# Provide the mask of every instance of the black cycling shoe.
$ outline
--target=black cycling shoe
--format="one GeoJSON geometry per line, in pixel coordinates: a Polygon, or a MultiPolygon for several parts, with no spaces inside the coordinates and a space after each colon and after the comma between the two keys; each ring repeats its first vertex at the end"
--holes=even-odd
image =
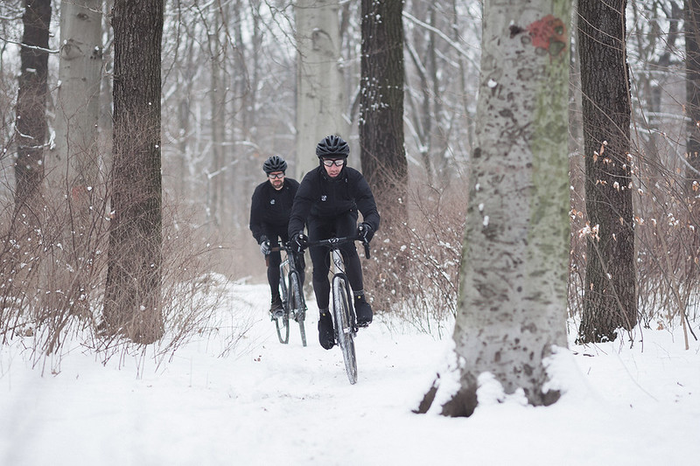
{"type": "Polygon", "coordinates": [[[271,316],[273,319],[276,318],[281,317],[284,315],[284,311],[282,303],[280,298],[278,297],[277,297],[272,300],[270,311],[271,316]]]}
{"type": "Polygon", "coordinates": [[[357,323],[358,327],[367,327],[372,321],[373,317],[373,313],[370,305],[365,299],[364,294],[355,298],[354,305],[357,318],[357,323]]]}
{"type": "Polygon", "coordinates": [[[327,309],[323,310],[320,310],[320,314],[318,323],[319,335],[319,340],[320,344],[324,349],[329,350],[334,346],[335,342],[333,323],[330,314],[327,309]]]}

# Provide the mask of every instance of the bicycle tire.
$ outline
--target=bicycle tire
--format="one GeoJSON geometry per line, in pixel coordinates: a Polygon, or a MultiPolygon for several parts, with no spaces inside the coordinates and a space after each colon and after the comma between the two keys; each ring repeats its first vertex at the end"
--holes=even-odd
{"type": "Polygon", "coordinates": [[[289,273],[289,300],[294,318],[299,325],[300,334],[303,347],[307,346],[305,327],[305,318],[306,306],[298,274],[295,270],[289,273]]]}
{"type": "Polygon", "coordinates": [[[290,310],[289,301],[289,286],[287,274],[282,272],[286,270],[284,261],[280,266],[280,271],[281,273],[279,282],[280,296],[283,305],[284,313],[281,317],[272,317],[275,323],[276,330],[280,343],[284,344],[288,344],[289,340],[289,315],[290,310]]]}
{"type": "Polygon", "coordinates": [[[344,277],[338,275],[333,278],[332,292],[333,290],[333,310],[335,322],[336,339],[343,355],[346,372],[350,384],[355,384],[357,381],[357,365],[354,341],[354,335],[355,331],[353,327],[351,304],[349,298],[349,292],[347,283],[344,277]]]}
{"type": "Polygon", "coordinates": [[[277,333],[280,343],[285,344],[289,343],[289,332],[290,334],[289,325],[289,318],[287,312],[280,317],[275,317],[274,319],[277,333]]]}

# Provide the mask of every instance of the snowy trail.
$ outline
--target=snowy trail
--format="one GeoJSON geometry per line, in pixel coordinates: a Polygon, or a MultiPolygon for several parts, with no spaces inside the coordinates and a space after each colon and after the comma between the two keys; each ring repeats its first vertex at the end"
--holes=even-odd
{"type": "Polygon", "coordinates": [[[557,377],[571,390],[561,401],[549,408],[524,407],[515,397],[483,403],[469,419],[447,419],[435,414],[417,415],[411,413],[445,359],[448,343],[380,319],[359,333],[356,343],[359,376],[356,386],[348,383],[339,349],[323,350],[317,340],[315,304],[310,302],[307,326],[308,347],[302,348],[297,328],[293,326],[289,345],[281,345],[265,312],[269,298],[266,286],[237,285],[222,315],[220,336],[191,342],[179,350],[171,362],[158,368],[149,358],[137,377],[135,358],[113,358],[105,367],[77,348],[60,361],[60,374],[41,376],[40,370],[32,370],[14,347],[0,347],[0,466],[87,465],[263,465],[396,465],[593,465],[606,464],[644,466],[691,464],[700,454],[700,345],[683,352],[668,332],[647,332],[646,351],[621,349],[613,344],[574,349],[580,354],[558,360],[557,377]],[[251,323],[251,328],[232,351],[220,356],[231,340],[234,323],[251,323]]]}
{"type": "MultiPolygon", "coordinates": [[[[261,343],[247,356],[233,362],[235,373],[247,375],[234,379],[229,388],[235,403],[242,407],[254,407],[249,415],[260,419],[257,429],[249,431],[241,443],[262,442],[268,446],[241,464],[266,463],[288,458],[291,464],[380,464],[376,453],[386,448],[387,436],[395,436],[393,419],[388,430],[384,425],[388,416],[394,418],[398,412],[408,420],[414,416],[410,411],[417,403],[423,387],[428,383],[437,366],[444,343],[425,335],[414,335],[415,343],[400,344],[379,320],[366,329],[361,329],[356,339],[358,366],[358,383],[349,385],[340,350],[336,347],[328,351],[321,348],[317,338],[317,310],[314,302],[310,302],[306,325],[308,346],[302,348],[297,324],[292,325],[289,345],[281,345],[277,340],[273,325],[265,314],[252,330],[261,343]]],[[[420,445],[415,454],[426,450],[420,445]]],[[[267,299],[259,305],[264,309],[267,299]]],[[[387,456],[388,463],[394,462],[387,456]]]]}

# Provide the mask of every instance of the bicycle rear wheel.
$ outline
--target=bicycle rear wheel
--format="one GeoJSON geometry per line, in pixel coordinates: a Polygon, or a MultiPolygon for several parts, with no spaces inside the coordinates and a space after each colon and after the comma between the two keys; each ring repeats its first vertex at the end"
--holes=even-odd
{"type": "Polygon", "coordinates": [[[307,346],[305,327],[305,317],[306,307],[301,284],[297,272],[294,271],[289,274],[289,301],[292,313],[299,326],[302,343],[303,346],[307,346]]]}
{"type": "Polygon", "coordinates": [[[345,367],[348,378],[351,384],[355,384],[357,380],[357,366],[354,339],[355,332],[348,287],[345,278],[341,276],[335,276],[332,283],[333,301],[333,310],[335,323],[336,337],[344,358],[345,367]]]}

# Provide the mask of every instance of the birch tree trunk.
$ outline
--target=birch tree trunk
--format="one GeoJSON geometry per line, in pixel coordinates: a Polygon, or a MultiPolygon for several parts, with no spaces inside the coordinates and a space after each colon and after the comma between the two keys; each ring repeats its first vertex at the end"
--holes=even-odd
{"type": "Polygon", "coordinates": [[[349,125],[343,118],[344,105],[343,76],[340,60],[339,5],[338,0],[297,0],[295,11],[298,53],[297,68],[297,145],[296,178],[301,180],[304,174],[318,165],[315,150],[317,143],[327,135],[337,134],[347,138],[349,125]]]}
{"type": "Polygon", "coordinates": [[[111,186],[112,218],[110,224],[108,264],[104,309],[104,330],[109,334],[123,334],[136,342],[147,344],[158,340],[163,334],[161,307],[162,226],[161,129],[161,42],[163,30],[163,0],[149,0],[138,2],[127,0],[115,0],[113,12],[114,44],[114,155],[111,186]]]}
{"type": "Polygon", "coordinates": [[[87,306],[86,287],[91,264],[89,246],[97,237],[95,229],[99,222],[92,222],[104,217],[98,198],[99,154],[97,142],[102,59],[101,35],[102,0],[62,1],[60,14],[61,38],[59,69],[59,85],[57,94],[55,123],[56,133],[54,149],[46,156],[46,180],[54,217],[58,222],[58,240],[47,246],[47,252],[51,260],[43,274],[46,278],[47,298],[51,300],[50,307],[56,309],[73,309],[87,306]],[[64,302],[55,302],[56,298],[64,302]]]}
{"type": "Polygon", "coordinates": [[[560,393],[546,390],[547,373],[544,360],[559,346],[566,347],[566,322],[569,222],[568,163],[567,148],[570,0],[487,0],[484,4],[481,73],[477,111],[476,145],[471,162],[470,193],[461,269],[460,290],[454,335],[456,364],[439,376],[419,407],[419,412],[426,412],[436,400],[435,409],[448,416],[470,416],[477,406],[479,383],[487,373],[500,383],[506,395],[521,390],[531,405],[547,405],[556,401],[560,393]]]}

